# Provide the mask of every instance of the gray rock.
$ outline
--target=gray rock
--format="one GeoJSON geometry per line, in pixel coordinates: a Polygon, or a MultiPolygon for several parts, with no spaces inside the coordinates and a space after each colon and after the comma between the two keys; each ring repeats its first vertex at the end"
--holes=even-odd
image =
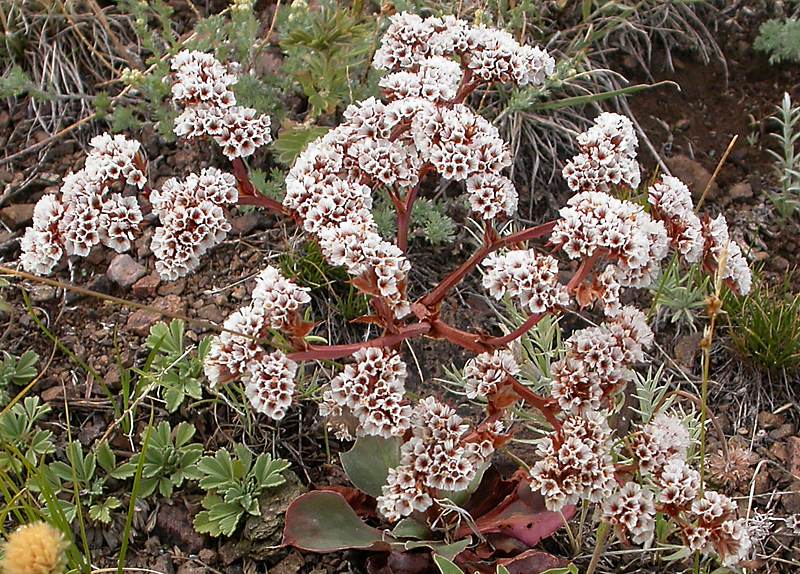
{"type": "Polygon", "coordinates": [[[111,262],[107,270],[107,277],[113,282],[124,288],[129,288],[146,274],[146,268],[135,260],[130,255],[124,254],[117,254],[111,262]]]}

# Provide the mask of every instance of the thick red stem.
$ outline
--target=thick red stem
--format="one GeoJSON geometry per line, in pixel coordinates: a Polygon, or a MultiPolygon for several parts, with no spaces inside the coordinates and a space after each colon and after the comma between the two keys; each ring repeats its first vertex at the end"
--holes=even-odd
{"type": "Polygon", "coordinates": [[[433,170],[433,166],[429,163],[426,163],[419,169],[417,185],[409,191],[403,203],[398,205],[396,202],[397,214],[397,246],[405,253],[408,248],[408,236],[414,202],[418,196],[421,185],[424,178],[429,172],[433,170]]]}
{"type": "Polygon", "coordinates": [[[485,339],[483,343],[495,349],[503,347],[520,337],[535,326],[542,319],[549,313],[538,313],[530,316],[518,327],[504,336],[485,339]]]}
{"type": "Polygon", "coordinates": [[[491,348],[482,342],[482,336],[471,332],[461,330],[446,323],[437,318],[432,321],[431,325],[431,329],[428,334],[431,338],[442,339],[475,353],[490,352],[491,348]]]}
{"type": "Polygon", "coordinates": [[[594,265],[601,255],[599,248],[593,254],[582,261],[577,271],[567,285],[568,292],[573,292],[578,289],[586,277],[591,271],[594,265]]]}
{"type": "Polygon", "coordinates": [[[497,238],[492,241],[484,240],[484,244],[466,261],[458,268],[442,280],[440,284],[421,299],[420,303],[430,308],[434,307],[444,299],[449,291],[459,283],[479,264],[491,253],[503,247],[539,238],[551,233],[557,221],[551,221],[544,224],[515,233],[505,237],[497,238]]]}
{"type": "Polygon", "coordinates": [[[513,389],[522,399],[527,404],[539,410],[545,418],[553,427],[556,432],[561,429],[561,422],[557,419],[555,410],[556,404],[552,399],[548,399],[540,396],[511,376],[509,380],[513,389]]]}
{"type": "Polygon", "coordinates": [[[407,339],[423,335],[430,331],[431,325],[425,321],[402,328],[398,333],[379,337],[366,341],[350,344],[323,346],[309,345],[307,350],[288,354],[289,358],[295,361],[326,360],[334,360],[348,356],[363,348],[370,347],[392,347],[407,339]]]}

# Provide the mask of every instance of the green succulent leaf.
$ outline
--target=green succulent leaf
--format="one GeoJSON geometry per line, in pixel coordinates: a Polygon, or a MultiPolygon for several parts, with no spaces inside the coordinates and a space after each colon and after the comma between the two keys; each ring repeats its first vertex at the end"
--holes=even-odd
{"type": "Polygon", "coordinates": [[[374,497],[380,496],[388,475],[389,469],[397,467],[400,463],[400,439],[396,438],[387,439],[375,436],[364,436],[357,439],[350,451],[344,452],[340,456],[343,467],[351,482],[362,491],[374,497]]]}
{"type": "Polygon", "coordinates": [[[286,512],[283,543],[299,549],[315,552],[329,552],[347,549],[360,549],[382,551],[390,549],[384,533],[367,525],[360,519],[342,496],[338,493],[327,491],[313,491],[299,497],[292,502],[286,512]]]}

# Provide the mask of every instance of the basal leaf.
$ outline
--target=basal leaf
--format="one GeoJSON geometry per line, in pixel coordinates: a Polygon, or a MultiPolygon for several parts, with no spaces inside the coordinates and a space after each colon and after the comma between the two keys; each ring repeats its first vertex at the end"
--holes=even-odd
{"type": "Polygon", "coordinates": [[[329,552],[347,549],[359,549],[385,551],[389,549],[384,533],[365,524],[356,514],[340,494],[329,491],[313,491],[299,497],[291,503],[286,512],[283,544],[303,550],[318,552],[329,552]]]}
{"type": "Polygon", "coordinates": [[[388,439],[375,436],[364,436],[358,438],[351,450],[341,453],[340,457],[345,471],[353,484],[362,491],[374,497],[380,496],[387,479],[389,469],[397,467],[400,463],[400,440],[396,438],[388,439]]]}

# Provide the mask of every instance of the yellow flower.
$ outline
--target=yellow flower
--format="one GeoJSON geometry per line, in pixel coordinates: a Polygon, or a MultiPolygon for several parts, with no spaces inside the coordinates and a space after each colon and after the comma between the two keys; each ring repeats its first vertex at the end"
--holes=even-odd
{"type": "Polygon", "coordinates": [[[61,574],[65,571],[66,563],[65,553],[67,544],[61,531],[44,522],[37,522],[27,525],[23,525],[10,535],[4,545],[4,555],[0,563],[0,570],[4,574],[61,574]]]}

